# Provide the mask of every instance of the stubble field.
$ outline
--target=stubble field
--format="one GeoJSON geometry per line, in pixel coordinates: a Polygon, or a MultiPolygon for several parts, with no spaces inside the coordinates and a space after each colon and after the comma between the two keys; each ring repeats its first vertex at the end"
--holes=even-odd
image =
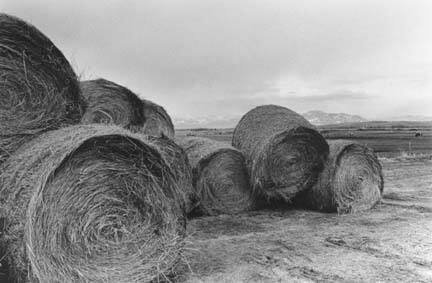
{"type": "MultiPolygon", "coordinates": [[[[223,215],[214,217],[204,217],[191,220],[188,225],[189,234],[185,262],[180,268],[176,281],[197,282],[410,282],[432,282],[432,127],[417,128],[409,124],[402,127],[361,128],[321,127],[321,132],[328,138],[354,139],[375,149],[383,166],[385,185],[382,202],[373,209],[362,213],[343,215],[329,214],[290,208],[249,212],[234,216],[223,215]],[[421,132],[422,136],[415,138],[415,132],[421,132]]],[[[232,130],[220,129],[208,130],[180,131],[178,135],[194,135],[203,136],[230,143],[232,130]]]]}

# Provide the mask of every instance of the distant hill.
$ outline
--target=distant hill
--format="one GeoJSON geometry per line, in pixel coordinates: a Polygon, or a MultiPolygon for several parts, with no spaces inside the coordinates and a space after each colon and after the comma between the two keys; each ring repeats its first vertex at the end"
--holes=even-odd
{"type": "MultiPolygon", "coordinates": [[[[232,128],[236,126],[242,115],[236,116],[208,116],[188,118],[180,117],[173,117],[174,125],[179,129],[208,128],[232,128]]],[[[360,116],[343,113],[328,113],[318,110],[314,110],[302,114],[308,121],[317,126],[328,125],[333,125],[368,122],[368,120],[360,116]]],[[[404,116],[388,118],[384,119],[387,121],[432,121],[432,117],[424,116],[416,116],[412,115],[410,116],[404,116]]],[[[373,124],[378,122],[370,122],[373,124]]]]}
{"type": "Polygon", "coordinates": [[[304,117],[310,122],[315,125],[339,124],[343,123],[362,122],[364,122],[368,120],[358,115],[352,115],[344,113],[327,113],[322,111],[314,110],[315,111],[310,111],[303,114],[304,117]]]}

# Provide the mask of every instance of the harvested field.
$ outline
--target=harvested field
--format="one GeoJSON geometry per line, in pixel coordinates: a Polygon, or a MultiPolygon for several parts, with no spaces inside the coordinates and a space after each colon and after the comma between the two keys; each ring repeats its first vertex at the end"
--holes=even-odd
{"type": "MultiPolygon", "coordinates": [[[[380,204],[370,210],[353,214],[339,215],[332,213],[324,213],[297,209],[267,210],[244,213],[235,217],[224,215],[194,219],[189,222],[188,231],[187,259],[190,266],[183,269],[184,275],[178,279],[182,282],[430,282],[432,278],[432,188],[432,144],[428,134],[420,138],[406,137],[407,141],[421,145],[422,150],[409,152],[408,147],[401,152],[387,135],[389,129],[375,136],[372,148],[385,150],[379,152],[385,184],[383,196],[380,204]]],[[[188,135],[205,136],[229,143],[232,137],[232,130],[204,130],[198,131],[182,130],[177,133],[184,136],[188,135]]],[[[357,136],[353,141],[361,143],[361,136],[357,136]]],[[[397,135],[399,130],[393,130],[393,135],[397,135]]],[[[368,129],[358,133],[368,133],[368,129]]],[[[406,134],[402,131],[401,136],[406,134]]]]}
{"type": "Polygon", "coordinates": [[[432,278],[432,189],[432,160],[382,160],[385,176],[388,176],[383,202],[374,209],[355,214],[339,215],[300,210],[268,210],[245,213],[235,217],[224,215],[194,219],[189,222],[188,231],[187,259],[190,267],[183,267],[183,276],[178,279],[179,282],[430,282],[432,278]]]}

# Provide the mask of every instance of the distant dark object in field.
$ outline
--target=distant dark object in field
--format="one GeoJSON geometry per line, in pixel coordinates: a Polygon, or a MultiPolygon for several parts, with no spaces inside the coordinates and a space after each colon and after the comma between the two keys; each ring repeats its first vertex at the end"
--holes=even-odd
{"type": "Polygon", "coordinates": [[[330,153],[324,169],[318,179],[317,183],[308,191],[299,196],[296,202],[303,207],[326,212],[351,213],[366,210],[372,208],[376,203],[380,201],[384,185],[381,165],[372,149],[354,142],[339,140],[329,140],[330,153]]]}
{"type": "Polygon", "coordinates": [[[249,185],[247,171],[245,167],[243,155],[237,150],[226,144],[205,138],[195,137],[185,137],[178,140],[178,143],[184,148],[187,153],[193,169],[194,184],[199,203],[197,210],[197,214],[213,215],[224,213],[230,214],[248,210],[252,207],[253,201],[251,195],[251,190],[249,185]]]}
{"type": "Polygon", "coordinates": [[[166,111],[163,107],[151,101],[143,99],[143,111],[146,121],[144,127],[144,132],[149,135],[157,136],[165,136],[173,139],[175,134],[174,126],[170,117],[166,111]]]}
{"type": "Polygon", "coordinates": [[[56,129],[66,125],[78,123],[84,110],[84,102],[79,94],[79,87],[76,75],[66,58],[48,38],[33,26],[15,17],[0,13],[0,72],[1,76],[0,93],[0,164],[17,150],[19,146],[46,131],[56,129]]]}
{"type": "Polygon", "coordinates": [[[181,146],[177,144],[172,140],[164,136],[160,137],[147,136],[146,138],[150,140],[154,144],[157,146],[161,154],[171,169],[174,174],[174,179],[175,179],[180,190],[183,194],[185,200],[186,208],[187,213],[191,212],[197,205],[197,198],[193,186],[193,182],[192,169],[188,158],[186,153],[181,146]]]}
{"type": "Polygon", "coordinates": [[[423,136],[422,132],[416,132],[415,135],[415,137],[419,137],[423,136]]]}
{"type": "Polygon", "coordinates": [[[0,242],[7,251],[6,256],[13,275],[18,282],[145,282],[162,279],[178,261],[185,234],[185,215],[181,196],[173,174],[155,146],[138,135],[115,126],[97,125],[93,124],[69,127],[46,133],[24,145],[20,150],[3,164],[0,182],[0,216],[7,220],[0,242]]]}
{"type": "Polygon", "coordinates": [[[315,183],[329,152],[328,144],[310,123],[300,115],[284,107],[273,105],[267,105],[254,108],[244,115],[234,130],[233,139],[233,146],[241,150],[245,156],[247,167],[249,171],[254,194],[257,199],[263,199],[288,202],[300,192],[308,189],[315,183]]]}
{"type": "Polygon", "coordinates": [[[83,124],[97,123],[112,124],[118,125],[136,132],[141,131],[144,126],[145,120],[142,110],[142,103],[136,94],[125,87],[104,79],[95,79],[97,80],[82,81],[80,84],[82,94],[86,100],[88,107],[82,119],[83,124]]]}

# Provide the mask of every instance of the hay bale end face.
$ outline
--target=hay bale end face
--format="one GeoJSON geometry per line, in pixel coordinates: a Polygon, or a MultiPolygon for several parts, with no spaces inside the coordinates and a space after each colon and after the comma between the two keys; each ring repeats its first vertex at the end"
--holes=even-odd
{"type": "Polygon", "coordinates": [[[170,117],[166,111],[163,107],[151,101],[147,100],[142,100],[143,104],[143,110],[144,116],[146,120],[143,132],[148,135],[157,136],[155,137],[165,136],[169,138],[173,139],[175,134],[174,126],[170,117]]]}
{"type": "Polygon", "coordinates": [[[300,115],[284,107],[273,105],[265,105],[254,108],[244,115],[236,127],[233,134],[233,146],[243,152],[249,172],[255,198],[259,199],[289,202],[301,191],[309,189],[315,182],[322,169],[329,151],[328,144],[309,122],[300,115]]]}
{"type": "Polygon", "coordinates": [[[0,12],[0,73],[2,78],[0,86],[0,163],[9,157],[20,146],[43,132],[59,128],[63,126],[78,123],[85,108],[84,102],[79,93],[79,87],[76,75],[65,57],[50,40],[35,27],[15,17],[0,12]]]}
{"type": "Polygon", "coordinates": [[[232,214],[251,209],[253,205],[253,200],[248,180],[247,171],[245,167],[243,155],[237,150],[226,144],[205,138],[193,137],[186,137],[178,139],[178,143],[184,148],[187,153],[193,169],[194,180],[194,184],[199,204],[196,214],[213,215],[224,213],[232,214]]]}
{"type": "Polygon", "coordinates": [[[164,159],[171,169],[177,182],[178,186],[184,197],[186,206],[186,212],[188,213],[192,211],[197,205],[197,198],[193,186],[193,182],[192,169],[188,158],[186,153],[181,146],[180,146],[172,140],[166,137],[162,137],[146,136],[146,140],[147,139],[156,146],[164,159]]]}
{"type": "Polygon", "coordinates": [[[145,123],[145,118],[142,112],[142,103],[138,96],[127,88],[110,81],[103,79],[95,79],[97,80],[82,81],[80,84],[81,91],[88,105],[86,112],[84,114],[81,122],[84,124],[96,123],[113,124],[118,125],[136,132],[141,131],[145,123]]]}
{"type": "Polygon", "coordinates": [[[156,148],[142,140],[140,135],[135,135],[126,130],[113,126],[93,125],[71,127],[45,133],[22,147],[16,154],[3,164],[0,179],[0,211],[6,222],[3,236],[0,240],[3,247],[7,249],[7,260],[16,281],[59,282],[146,282],[155,279],[162,279],[178,261],[185,234],[185,214],[181,202],[181,196],[171,171],[156,148]]]}
{"type": "Polygon", "coordinates": [[[384,184],[381,165],[372,149],[351,141],[337,140],[329,140],[330,153],[324,169],[315,185],[311,189],[300,196],[296,202],[301,206],[311,209],[327,212],[350,213],[367,210],[371,208],[380,201],[383,190],[384,184]]]}

